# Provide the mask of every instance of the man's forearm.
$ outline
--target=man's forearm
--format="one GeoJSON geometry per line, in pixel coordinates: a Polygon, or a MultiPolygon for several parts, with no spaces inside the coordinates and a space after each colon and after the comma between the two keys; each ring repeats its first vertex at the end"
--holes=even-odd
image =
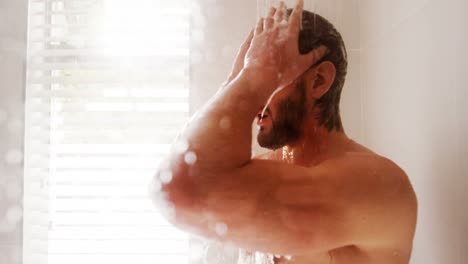
{"type": "Polygon", "coordinates": [[[179,137],[179,144],[185,145],[188,142],[188,150],[181,153],[172,153],[173,159],[182,160],[189,165],[196,167],[200,170],[227,170],[239,167],[247,163],[251,159],[252,122],[261,107],[267,101],[271,89],[265,88],[272,85],[265,81],[261,88],[259,82],[253,79],[259,80],[259,76],[255,76],[254,72],[243,71],[240,75],[229,84],[221,89],[191,120],[179,137]]]}

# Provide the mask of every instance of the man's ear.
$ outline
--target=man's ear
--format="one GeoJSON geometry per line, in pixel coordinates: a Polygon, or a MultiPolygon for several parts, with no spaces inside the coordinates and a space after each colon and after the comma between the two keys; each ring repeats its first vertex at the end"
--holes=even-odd
{"type": "Polygon", "coordinates": [[[304,78],[306,84],[308,97],[309,95],[315,100],[319,99],[329,90],[333,83],[335,79],[336,75],[336,68],[332,62],[328,61],[324,61],[306,72],[304,78]]]}

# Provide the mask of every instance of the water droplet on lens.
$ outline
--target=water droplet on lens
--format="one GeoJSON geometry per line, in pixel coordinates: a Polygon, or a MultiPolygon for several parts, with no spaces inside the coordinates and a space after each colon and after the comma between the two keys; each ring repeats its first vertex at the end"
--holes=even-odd
{"type": "Polygon", "coordinates": [[[160,173],[159,177],[162,183],[167,184],[171,182],[173,177],[172,172],[169,170],[164,170],[160,173]]]}
{"type": "Polygon", "coordinates": [[[228,230],[228,226],[224,223],[220,222],[215,224],[215,232],[220,236],[224,236],[226,235],[228,230]]]}
{"type": "Polygon", "coordinates": [[[191,165],[195,164],[195,163],[197,159],[197,157],[195,153],[193,152],[187,152],[184,157],[184,161],[189,165],[191,165]]]}
{"type": "Polygon", "coordinates": [[[227,130],[231,128],[231,121],[229,117],[228,116],[224,116],[221,120],[219,124],[220,128],[224,130],[227,130]]]}
{"type": "Polygon", "coordinates": [[[175,149],[177,153],[183,153],[187,151],[189,147],[189,145],[187,141],[188,140],[182,139],[178,140],[175,144],[175,149]]]}

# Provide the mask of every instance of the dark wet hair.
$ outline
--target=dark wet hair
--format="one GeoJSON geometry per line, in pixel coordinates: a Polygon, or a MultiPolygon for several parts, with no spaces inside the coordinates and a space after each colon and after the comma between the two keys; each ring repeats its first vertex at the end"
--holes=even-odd
{"type": "MultiPolygon", "coordinates": [[[[301,54],[306,54],[322,45],[328,47],[329,53],[316,64],[314,66],[324,61],[329,61],[333,63],[336,69],[336,74],[335,79],[329,90],[317,101],[317,105],[320,109],[319,124],[325,127],[330,131],[332,130],[343,131],[339,107],[341,97],[341,93],[344,85],[347,72],[347,65],[348,65],[346,48],[342,36],[332,24],[328,20],[317,14],[308,11],[304,11],[302,21],[302,29],[299,36],[299,50],[301,54]]],[[[292,9],[288,9],[288,15],[292,13],[292,9]]]]}

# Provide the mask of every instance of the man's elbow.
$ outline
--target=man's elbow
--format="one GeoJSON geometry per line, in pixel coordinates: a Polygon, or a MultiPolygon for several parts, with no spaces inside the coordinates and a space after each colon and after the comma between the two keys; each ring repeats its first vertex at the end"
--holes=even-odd
{"type": "Polygon", "coordinates": [[[168,217],[175,216],[175,212],[189,210],[194,207],[197,199],[194,181],[187,175],[186,170],[176,168],[162,167],[157,171],[150,184],[150,195],[154,204],[161,213],[168,217]]]}

